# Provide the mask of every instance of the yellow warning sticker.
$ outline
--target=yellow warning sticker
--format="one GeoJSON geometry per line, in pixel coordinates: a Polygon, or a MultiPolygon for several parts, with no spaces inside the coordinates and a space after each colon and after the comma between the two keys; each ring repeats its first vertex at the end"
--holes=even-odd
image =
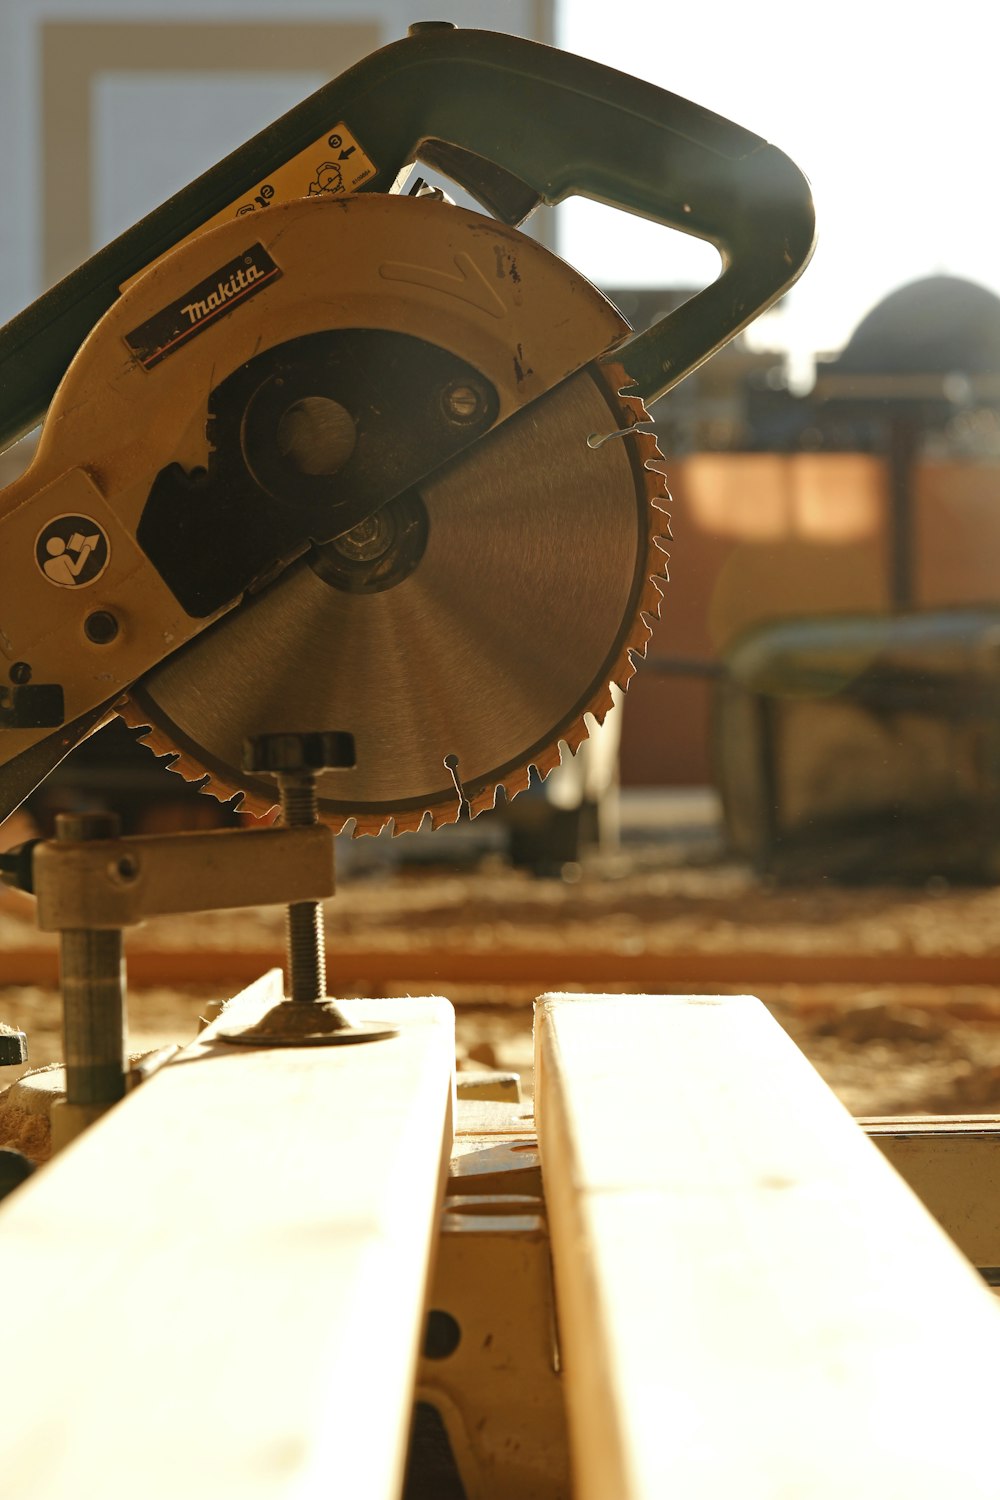
{"type": "MultiPolygon", "coordinates": [[[[280,166],[256,187],[209,219],[198,229],[177,242],[173,250],[195,238],[204,231],[236,218],[248,216],[277,203],[303,197],[340,196],[354,191],[376,174],[377,169],[351,131],[341,122],[311,145],[280,166]]],[[[120,285],[124,292],[148,267],[120,285]]]]}

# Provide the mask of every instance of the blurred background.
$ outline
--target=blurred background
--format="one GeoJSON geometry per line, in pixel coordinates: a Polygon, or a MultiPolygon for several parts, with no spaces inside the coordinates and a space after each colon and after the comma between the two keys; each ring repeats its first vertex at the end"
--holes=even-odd
{"type": "MultiPolygon", "coordinates": [[[[1000,1009],[998,920],[992,891],[1000,869],[1000,257],[996,252],[994,62],[1000,20],[971,0],[923,17],[896,0],[806,10],[795,4],[666,7],[641,0],[622,11],[594,0],[463,0],[434,6],[433,18],[525,35],[596,59],[709,107],[781,146],[813,181],[820,238],[813,264],[786,298],[653,410],[674,503],[671,578],[660,624],[603,756],[588,775],[561,774],[497,815],[441,834],[343,845],[343,873],[359,877],[443,869],[473,883],[416,902],[430,946],[447,910],[467,926],[476,901],[481,939],[504,899],[507,943],[548,920],[553,951],[578,952],[597,910],[619,923],[623,954],[766,949],[775,965],[762,980],[749,961],[727,981],[784,987],[786,1004],[822,1015],[849,1002],[922,1015],[961,994],[976,1019],[1000,1009]],[[886,966],[863,989],[844,967],[845,944],[858,955],[882,953],[886,966]],[[557,878],[542,903],[503,881],[518,872],[557,878]],[[923,956],[969,962],[949,980],[905,966],[923,956]],[[788,955],[825,952],[842,960],[810,975],[788,955]],[[894,955],[907,995],[886,992],[894,955]]],[[[0,321],[4,321],[109,239],[314,89],[424,16],[402,0],[0,0],[0,130],[8,143],[0,234],[0,321]]],[[[715,277],[719,259],[710,247],[591,203],[570,202],[525,226],[596,283],[641,328],[715,277]]],[[[115,725],[71,757],[2,837],[43,829],[62,808],[112,804],[134,828],[190,828],[234,816],[167,775],[115,725]]],[[[30,461],[31,438],[0,456],[0,483],[30,461]]],[[[384,892],[372,900],[381,942],[390,926],[384,892]]]]}

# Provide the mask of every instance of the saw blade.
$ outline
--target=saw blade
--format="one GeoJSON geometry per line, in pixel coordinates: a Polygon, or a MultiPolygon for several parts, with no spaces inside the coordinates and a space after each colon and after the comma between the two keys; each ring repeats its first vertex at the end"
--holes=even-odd
{"type": "Polygon", "coordinates": [[[149,726],[146,742],[188,778],[209,776],[204,789],[224,799],[241,790],[248,809],[262,812],[276,801],[272,782],[241,771],[243,741],[256,733],[337,729],[355,736],[356,765],[320,774],[318,786],[321,817],[338,829],[355,819],[355,834],[416,829],[428,814],[434,826],[458,820],[465,802],[473,815],[493,806],[499,786],[510,796],[527,787],[531,765],[544,777],[560,760],[560,742],[574,752],[586,736],[589,715],[601,723],[612,702],[611,683],[625,688],[657,615],[666,571],[667,497],[654,438],[634,428],[647,417],[640,401],[618,394],[625,377],[619,366],[587,367],[514,417],[383,513],[311,555],[141,680],[121,712],[133,726],[149,726]]]}

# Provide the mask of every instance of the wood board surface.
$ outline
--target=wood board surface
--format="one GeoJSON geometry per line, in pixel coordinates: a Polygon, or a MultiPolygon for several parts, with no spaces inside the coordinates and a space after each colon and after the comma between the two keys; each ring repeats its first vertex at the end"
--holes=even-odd
{"type": "Polygon", "coordinates": [[[545,996],[536,1009],[536,1112],[552,1239],[577,1500],[732,1500],[890,1500],[997,1500],[1000,1476],[993,1461],[995,1372],[1000,1365],[1000,1314],[979,1278],[757,1000],[744,997],[545,996]]]}
{"type": "MultiPolygon", "coordinates": [[[[363,1045],[266,1049],[228,1046],[216,1039],[216,1025],[43,1169],[0,1209],[0,1288],[4,1289],[0,1358],[0,1493],[22,1500],[177,1500],[273,1500],[287,1496],[338,1495],[385,1500],[397,1493],[405,1451],[430,1258],[452,1139],[454,1031],[452,1006],[440,998],[351,1002],[352,1015],[398,1023],[399,1036],[363,1045]]],[[[253,1020],[280,991],[280,975],[231,1002],[221,1024],[253,1020]]]]}

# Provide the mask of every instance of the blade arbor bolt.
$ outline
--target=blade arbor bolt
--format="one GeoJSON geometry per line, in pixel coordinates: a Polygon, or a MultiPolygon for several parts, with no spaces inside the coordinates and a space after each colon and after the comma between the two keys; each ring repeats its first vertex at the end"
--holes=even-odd
{"type": "Polygon", "coordinates": [[[338,553],[349,560],[361,562],[372,561],[384,555],[395,540],[395,530],[389,515],[379,511],[359,523],[354,527],[334,540],[332,544],[338,553]]]}
{"type": "MultiPolygon", "coordinates": [[[[348,768],[355,766],[354,737],[345,731],[264,734],[250,738],[244,743],[244,769],[273,775],[277,780],[283,821],[287,828],[314,826],[318,821],[317,773],[325,769],[348,768]]],[[[325,940],[321,902],[292,902],[287,908],[286,927],[289,997],[292,1001],[318,1002],[326,998],[325,940]]]]}

